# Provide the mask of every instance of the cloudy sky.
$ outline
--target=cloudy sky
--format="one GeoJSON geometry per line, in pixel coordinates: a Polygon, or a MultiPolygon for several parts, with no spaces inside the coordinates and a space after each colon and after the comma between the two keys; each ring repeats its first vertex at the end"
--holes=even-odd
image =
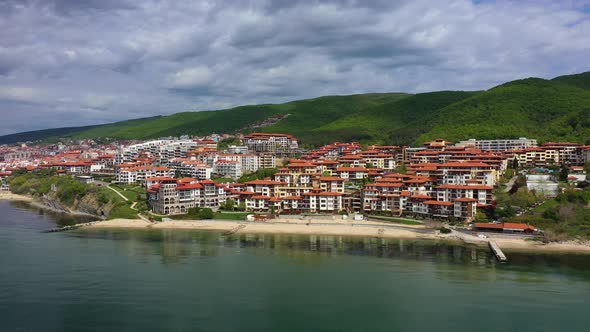
{"type": "Polygon", "coordinates": [[[268,1],[82,0],[0,0],[0,135],[27,130],[111,122],[119,120],[185,111],[216,109],[245,104],[279,102],[322,95],[393,91],[418,92],[447,89],[486,89],[509,80],[533,76],[546,78],[590,70],[590,1],[516,1],[410,0],[306,1],[286,0],[268,1]]]}

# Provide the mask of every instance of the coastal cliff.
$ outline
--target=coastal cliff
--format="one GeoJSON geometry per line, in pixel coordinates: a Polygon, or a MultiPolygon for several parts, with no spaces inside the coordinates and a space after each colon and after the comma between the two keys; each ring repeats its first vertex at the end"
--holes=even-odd
{"type": "Polygon", "coordinates": [[[87,215],[94,216],[98,218],[107,219],[114,207],[113,201],[109,201],[105,204],[101,204],[93,193],[88,193],[79,199],[76,199],[72,205],[68,205],[61,201],[57,195],[51,193],[42,196],[33,202],[34,205],[52,210],[58,212],[80,215],[87,215]]]}
{"type": "Polygon", "coordinates": [[[79,182],[70,177],[62,176],[55,176],[52,174],[24,174],[11,178],[10,185],[12,193],[32,197],[31,204],[58,212],[82,215],[88,215],[103,219],[116,218],[118,217],[137,218],[136,211],[130,208],[132,202],[125,200],[114,192],[109,188],[79,182]]]}

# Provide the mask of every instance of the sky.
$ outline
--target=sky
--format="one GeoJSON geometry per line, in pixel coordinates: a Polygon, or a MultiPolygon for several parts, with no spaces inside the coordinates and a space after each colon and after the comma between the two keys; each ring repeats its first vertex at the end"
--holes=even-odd
{"type": "Polygon", "coordinates": [[[127,119],[192,111],[220,109],[244,104],[277,103],[325,95],[399,91],[413,93],[440,90],[472,90],[487,89],[507,81],[533,76],[547,78],[590,70],[590,1],[529,1],[399,0],[315,1],[301,0],[249,1],[245,0],[189,1],[163,0],[0,0],[0,135],[39,129],[107,123],[127,119]]]}

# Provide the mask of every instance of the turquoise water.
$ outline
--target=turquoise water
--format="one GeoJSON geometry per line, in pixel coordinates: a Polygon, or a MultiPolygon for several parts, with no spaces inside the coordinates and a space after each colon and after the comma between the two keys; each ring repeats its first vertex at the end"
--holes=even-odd
{"type": "Polygon", "coordinates": [[[590,300],[590,255],[552,255],[508,253],[510,263],[498,264],[486,250],[426,241],[390,240],[321,236],[249,235],[224,236],[211,232],[147,230],[138,231],[94,230],[45,234],[39,231],[76,221],[30,208],[25,203],[0,202],[0,331],[435,331],[587,331],[590,321],[587,304],[590,300]]]}

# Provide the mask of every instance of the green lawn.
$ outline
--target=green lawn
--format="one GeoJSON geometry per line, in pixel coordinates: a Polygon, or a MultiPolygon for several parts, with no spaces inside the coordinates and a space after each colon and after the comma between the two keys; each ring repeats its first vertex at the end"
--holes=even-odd
{"type": "Polygon", "coordinates": [[[125,203],[118,203],[113,209],[110,214],[108,218],[109,219],[123,218],[128,219],[139,219],[138,215],[137,214],[138,211],[131,209],[130,205],[129,205],[125,203]]]}
{"type": "Polygon", "coordinates": [[[559,201],[558,203],[557,200],[553,199],[548,199],[540,205],[531,210],[531,212],[536,213],[542,213],[546,211],[548,209],[559,205],[559,201]]]}
{"type": "Polygon", "coordinates": [[[236,212],[238,213],[232,212],[216,212],[215,211],[213,219],[236,220],[246,220],[246,216],[250,213],[236,212]]]}
{"type": "Polygon", "coordinates": [[[111,190],[105,187],[96,187],[97,192],[99,195],[99,200],[101,196],[105,200],[113,202],[115,206],[111,212],[108,218],[111,219],[121,218],[132,219],[138,219],[137,212],[139,212],[131,208],[132,201],[126,201],[121,197],[111,190]]]}
{"type": "Polygon", "coordinates": [[[133,202],[135,202],[145,197],[146,192],[145,189],[141,186],[133,185],[129,185],[113,184],[109,186],[119,192],[128,199],[133,202]]]}

